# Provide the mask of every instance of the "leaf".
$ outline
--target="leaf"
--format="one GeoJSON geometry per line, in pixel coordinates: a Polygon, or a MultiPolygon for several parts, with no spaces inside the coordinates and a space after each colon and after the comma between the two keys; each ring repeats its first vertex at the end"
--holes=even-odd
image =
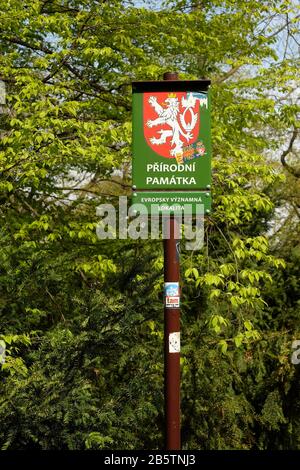
{"type": "Polygon", "coordinates": [[[242,333],[240,333],[234,337],[234,342],[236,347],[240,347],[243,341],[244,337],[242,333]]]}
{"type": "Polygon", "coordinates": [[[226,354],[228,347],[228,343],[224,340],[220,340],[219,343],[218,343],[221,349],[222,354],[226,354]]]}

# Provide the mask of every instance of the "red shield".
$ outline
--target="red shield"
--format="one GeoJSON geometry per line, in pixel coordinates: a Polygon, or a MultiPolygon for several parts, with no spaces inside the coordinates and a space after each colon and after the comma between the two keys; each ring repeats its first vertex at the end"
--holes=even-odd
{"type": "Polygon", "coordinates": [[[143,94],[143,120],[144,136],[149,147],[158,154],[166,158],[180,158],[184,151],[197,141],[200,127],[200,107],[199,100],[194,98],[190,92],[175,92],[171,93],[165,92],[148,92],[143,94]]]}

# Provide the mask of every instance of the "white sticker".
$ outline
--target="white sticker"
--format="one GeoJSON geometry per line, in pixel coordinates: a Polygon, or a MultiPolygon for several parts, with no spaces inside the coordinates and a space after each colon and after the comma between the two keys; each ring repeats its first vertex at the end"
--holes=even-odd
{"type": "Polygon", "coordinates": [[[166,307],[179,307],[180,305],[180,298],[178,297],[172,296],[167,296],[165,299],[165,303],[166,307]]]}
{"type": "Polygon", "coordinates": [[[179,353],[180,351],[180,332],[174,332],[169,334],[169,353],[179,353]]]}

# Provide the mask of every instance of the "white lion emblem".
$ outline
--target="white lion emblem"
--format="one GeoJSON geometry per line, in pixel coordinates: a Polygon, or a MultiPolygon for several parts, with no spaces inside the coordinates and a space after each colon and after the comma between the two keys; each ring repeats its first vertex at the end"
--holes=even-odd
{"type": "Polygon", "coordinates": [[[167,130],[160,130],[157,132],[161,136],[158,138],[154,137],[150,138],[150,142],[154,145],[160,145],[166,143],[167,139],[171,138],[171,147],[170,155],[175,156],[182,153],[182,149],[185,138],[188,143],[194,136],[192,132],[198,120],[198,115],[193,111],[196,104],[196,99],[191,93],[188,98],[182,97],[181,104],[184,110],[180,115],[179,110],[179,101],[175,94],[171,94],[164,102],[167,106],[165,108],[158,103],[156,96],[151,96],[149,99],[149,103],[154,109],[158,116],[156,119],[147,121],[147,126],[151,128],[162,124],[166,124],[171,128],[167,130]],[[189,110],[190,116],[190,122],[186,123],[186,115],[189,110]]]}

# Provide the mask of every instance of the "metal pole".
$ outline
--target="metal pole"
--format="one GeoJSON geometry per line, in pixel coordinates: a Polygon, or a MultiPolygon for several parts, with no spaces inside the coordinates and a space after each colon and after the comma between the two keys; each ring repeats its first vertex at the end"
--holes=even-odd
{"type": "MultiPolygon", "coordinates": [[[[180,266],[179,257],[179,224],[174,216],[170,218],[168,234],[169,231],[169,238],[164,239],[164,280],[165,284],[164,307],[164,364],[165,382],[164,386],[165,400],[165,424],[166,428],[165,437],[165,442],[166,450],[181,450],[180,425],[180,322],[179,289],[180,266]],[[178,304],[175,296],[169,296],[168,288],[173,288],[173,294],[175,294],[177,284],[178,288],[177,294],[178,300],[178,304]]],[[[168,72],[164,74],[164,80],[178,80],[178,73],[168,72]]]]}

